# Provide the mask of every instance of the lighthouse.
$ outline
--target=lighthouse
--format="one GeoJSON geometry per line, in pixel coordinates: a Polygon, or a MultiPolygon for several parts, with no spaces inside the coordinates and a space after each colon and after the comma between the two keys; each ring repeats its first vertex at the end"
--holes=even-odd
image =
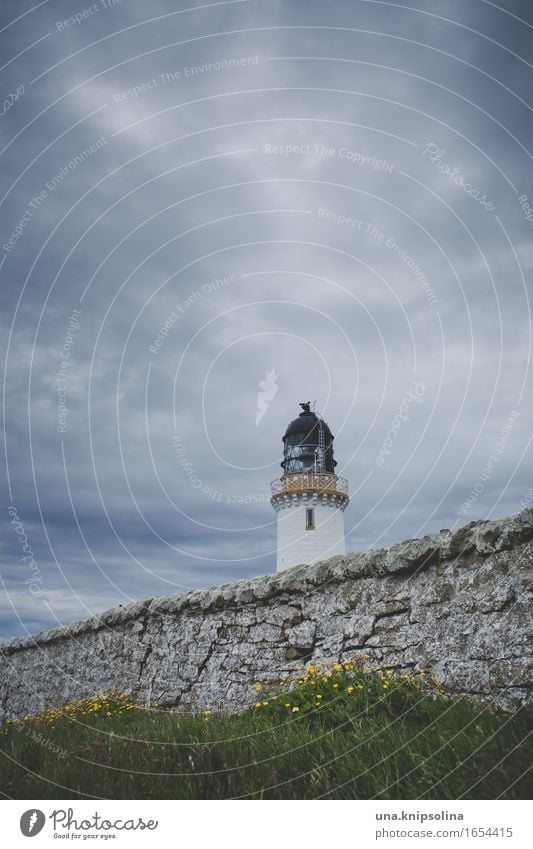
{"type": "Polygon", "coordinates": [[[321,560],[346,553],[344,529],[344,512],[349,501],[347,480],[336,475],[333,445],[334,437],[325,421],[312,410],[310,402],[299,404],[303,411],[288,426],[283,437],[283,459],[281,463],[283,475],[271,483],[271,503],[277,514],[277,572],[299,564],[310,565],[321,560]]]}

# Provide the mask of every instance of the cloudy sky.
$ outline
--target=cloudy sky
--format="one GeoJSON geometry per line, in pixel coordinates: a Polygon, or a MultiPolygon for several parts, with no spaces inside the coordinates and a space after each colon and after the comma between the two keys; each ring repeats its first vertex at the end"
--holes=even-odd
{"type": "Polygon", "coordinates": [[[1,144],[2,184],[0,322],[4,371],[2,510],[0,558],[3,587],[0,634],[8,637],[90,615],[115,604],[271,572],[275,569],[276,515],[269,504],[269,484],[280,474],[281,436],[301,401],[314,400],[335,435],[337,471],[350,480],[351,502],[345,514],[348,550],[378,547],[476,519],[511,515],[533,500],[532,448],[531,311],[528,290],[533,260],[533,185],[530,153],[533,10],[527,0],[414,0],[406,4],[376,0],[236,0],[208,3],[58,0],[3,0],[1,144]]]}

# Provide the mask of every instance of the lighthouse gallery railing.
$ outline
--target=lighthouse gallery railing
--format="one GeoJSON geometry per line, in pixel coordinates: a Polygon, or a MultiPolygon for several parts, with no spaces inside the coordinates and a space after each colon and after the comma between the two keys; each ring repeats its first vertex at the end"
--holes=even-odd
{"type": "Polygon", "coordinates": [[[348,483],[347,479],[339,477],[335,474],[310,471],[289,474],[271,482],[271,493],[272,497],[299,492],[306,492],[313,491],[318,493],[342,495],[348,498],[348,483]]]}

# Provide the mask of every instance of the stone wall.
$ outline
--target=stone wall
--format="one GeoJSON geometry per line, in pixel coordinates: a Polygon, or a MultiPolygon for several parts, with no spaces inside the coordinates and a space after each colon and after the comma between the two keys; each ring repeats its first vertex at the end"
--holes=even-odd
{"type": "Polygon", "coordinates": [[[0,715],[14,716],[116,686],[145,702],[196,710],[211,705],[241,708],[253,701],[253,682],[289,673],[310,658],[340,658],[354,653],[369,653],[372,664],[433,671],[450,692],[463,692],[511,711],[531,699],[531,655],[528,649],[533,552],[533,513],[530,509],[511,519],[472,523],[451,534],[431,535],[380,550],[339,556],[313,566],[299,566],[278,574],[150,600],[109,611],[87,620],[0,644],[0,715]]]}

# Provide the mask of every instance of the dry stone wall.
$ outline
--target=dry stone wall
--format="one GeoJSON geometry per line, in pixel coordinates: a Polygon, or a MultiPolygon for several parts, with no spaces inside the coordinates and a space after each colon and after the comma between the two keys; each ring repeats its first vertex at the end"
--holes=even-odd
{"type": "Polygon", "coordinates": [[[158,704],[196,711],[212,705],[241,710],[253,700],[254,681],[281,676],[296,669],[310,659],[338,659],[358,653],[369,654],[371,664],[433,671],[449,692],[464,692],[510,711],[531,700],[531,606],[533,547],[533,509],[510,519],[472,523],[451,534],[431,535],[378,550],[339,556],[313,566],[297,566],[282,573],[155,599],[110,610],[87,620],[0,644],[0,716],[15,716],[115,687],[128,692],[146,704],[158,704]]]}

